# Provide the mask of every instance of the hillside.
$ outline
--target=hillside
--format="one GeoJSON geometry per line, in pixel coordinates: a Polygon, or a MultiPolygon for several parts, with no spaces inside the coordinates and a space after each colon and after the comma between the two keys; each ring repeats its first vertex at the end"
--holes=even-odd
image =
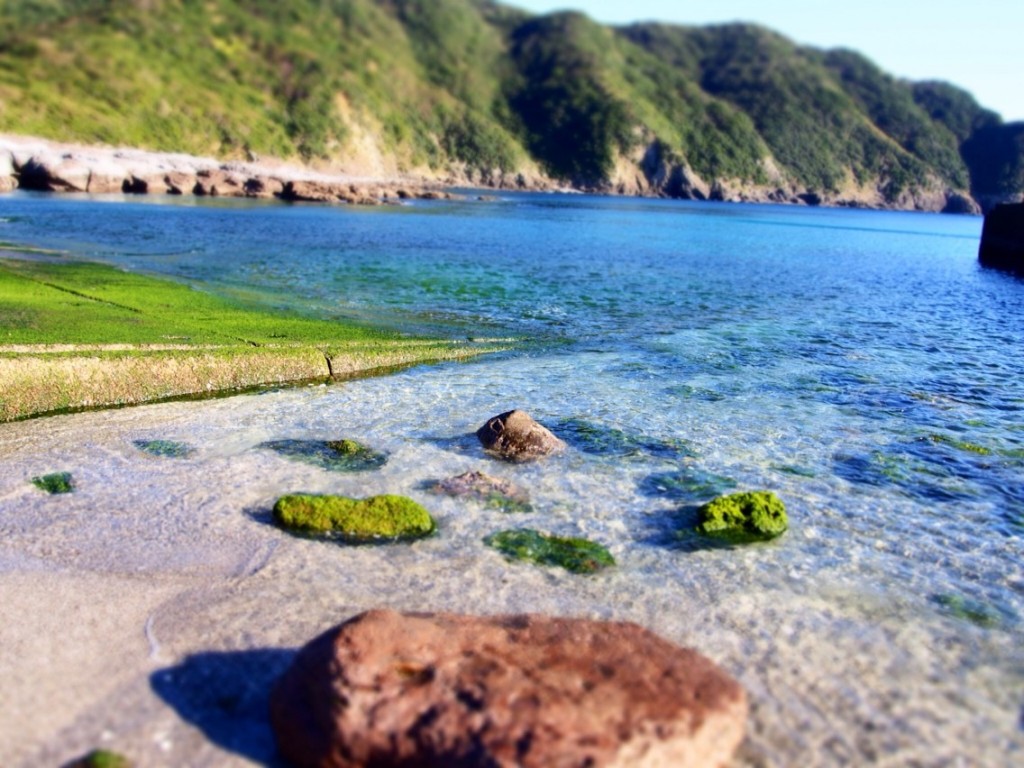
{"type": "Polygon", "coordinates": [[[0,9],[0,132],[242,159],[259,155],[302,161],[318,168],[370,175],[414,174],[444,180],[499,186],[562,184],[599,191],[701,198],[797,201],[939,210],[971,210],[973,198],[987,206],[1024,192],[1024,125],[1007,125],[963,91],[943,83],[911,83],[893,78],[856,52],[802,47],[767,29],[741,24],[700,28],[647,24],[611,29],[573,12],[538,17],[486,0],[44,0],[7,0],[0,9]]]}

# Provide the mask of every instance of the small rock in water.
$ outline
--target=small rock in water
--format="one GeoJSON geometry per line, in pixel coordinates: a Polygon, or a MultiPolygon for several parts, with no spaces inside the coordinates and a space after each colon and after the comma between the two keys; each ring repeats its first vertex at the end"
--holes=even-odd
{"type": "Polygon", "coordinates": [[[702,534],[738,543],[769,540],[783,534],[788,527],[785,505],[774,493],[766,491],[740,493],[719,497],[701,507],[698,512],[700,519],[697,531],[702,534]]]}
{"type": "Polygon", "coordinates": [[[471,471],[435,483],[429,487],[432,492],[462,498],[467,498],[482,502],[488,507],[507,512],[531,512],[532,508],[529,502],[529,495],[510,481],[494,477],[480,471],[471,471]]]}
{"type": "Polygon", "coordinates": [[[71,493],[74,489],[73,479],[71,473],[67,472],[60,472],[34,477],[30,480],[36,487],[52,495],[71,493]]]}
{"type": "Polygon", "coordinates": [[[510,461],[527,461],[543,457],[564,450],[566,444],[522,410],[512,410],[489,419],[476,433],[484,449],[510,461]]]}
{"type": "Polygon", "coordinates": [[[696,651],[675,646],[636,624],[523,615],[479,617],[439,614],[405,614],[380,610],[361,614],[307,644],[271,692],[270,720],[282,756],[294,765],[337,768],[451,766],[490,766],[498,768],[699,766],[725,766],[743,738],[747,713],[746,694],[737,682],[696,651]]]}
{"type": "Polygon", "coordinates": [[[350,543],[367,543],[409,540],[428,536],[436,530],[436,523],[426,509],[413,500],[401,496],[383,495],[360,500],[339,496],[322,496],[298,494],[280,497],[273,508],[273,518],[278,525],[290,531],[310,535],[320,535],[350,543]]]}
{"type": "Polygon", "coordinates": [[[604,546],[586,539],[557,536],[523,528],[525,529],[502,531],[485,537],[484,543],[511,558],[543,565],[559,566],[573,573],[592,573],[615,565],[615,560],[604,546]]]}

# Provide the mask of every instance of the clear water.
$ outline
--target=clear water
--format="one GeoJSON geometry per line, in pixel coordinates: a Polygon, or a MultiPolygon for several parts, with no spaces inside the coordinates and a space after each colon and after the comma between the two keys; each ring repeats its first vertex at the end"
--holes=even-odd
{"type": "Polygon", "coordinates": [[[366,210],[240,202],[107,201],[16,195],[0,200],[0,241],[47,246],[303,312],[450,336],[498,336],[522,339],[520,351],[467,364],[420,368],[384,378],[196,403],[177,403],[0,426],[0,570],[69,567],[104,573],[176,572],[249,585],[208,599],[220,630],[201,634],[181,615],[158,617],[181,638],[181,655],[215,647],[292,645],[358,609],[376,606],[493,612],[524,610],[634,620],[712,657],[745,683],[752,701],[751,727],[739,760],[743,765],[1011,765],[1024,753],[1024,383],[1024,282],[976,266],[980,219],[917,214],[526,195],[483,201],[366,210]],[[428,503],[441,525],[440,536],[410,547],[349,550],[287,538],[265,523],[275,497],[296,491],[406,493],[428,503]],[[792,530],[775,543],[734,550],[701,549],[676,538],[697,503],[727,489],[774,489],[788,505],[792,530]],[[620,567],[594,579],[507,564],[479,543],[491,531],[521,524],[608,543],[620,567]],[[489,415],[521,407],[571,440],[569,453],[542,463],[508,467],[483,458],[471,434],[489,415]],[[376,473],[345,477],[258,449],[266,440],[353,437],[391,454],[388,466],[376,473]],[[478,467],[529,488],[535,512],[515,518],[423,492],[422,483],[478,467]],[[102,520],[45,522],[56,501],[36,492],[25,478],[56,470],[74,472],[79,485],[61,509],[106,509],[102,520]],[[133,448],[133,440],[185,440],[197,450],[183,459],[153,458],[133,448]],[[575,439],[574,418],[609,431],[604,451],[575,439]]]}

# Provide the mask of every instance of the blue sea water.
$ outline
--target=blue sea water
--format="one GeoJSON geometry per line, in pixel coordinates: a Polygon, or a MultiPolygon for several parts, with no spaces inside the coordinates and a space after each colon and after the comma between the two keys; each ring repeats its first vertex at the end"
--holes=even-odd
{"type": "MultiPolygon", "coordinates": [[[[476,466],[471,432],[490,415],[518,406],[569,440],[570,453],[548,464],[503,469],[507,475],[532,489],[536,513],[522,523],[609,543],[621,566],[605,581],[493,585],[494,562],[471,547],[495,520],[462,517],[451,501],[440,502],[441,543],[421,545],[466,561],[436,578],[435,607],[563,611],[637,620],[683,642],[710,637],[720,659],[752,691],[754,727],[743,752],[744,764],[867,764],[887,757],[906,764],[1008,765],[1021,755],[1024,690],[1024,281],[978,267],[979,217],[529,194],[369,209],[240,201],[48,197],[18,194],[0,200],[0,242],[31,244],[181,280],[206,290],[326,318],[343,318],[417,334],[518,340],[514,351],[470,363],[420,368],[379,379],[187,406],[206,410],[192,421],[178,405],[156,406],[152,424],[119,416],[129,437],[207,440],[207,461],[242,460],[264,439],[330,436],[333,423],[392,453],[391,472],[360,486],[415,494],[424,480],[476,466]],[[790,507],[791,531],[777,543],[740,550],[701,550],[674,536],[697,504],[724,491],[774,489],[790,507]]],[[[288,473],[261,465],[255,503],[285,491],[288,473]]],[[[347,482],[303,469],[305,487],[336,491],[347,482]]],[[[28,469],[30,442],[7,455],[28,469]]]]}

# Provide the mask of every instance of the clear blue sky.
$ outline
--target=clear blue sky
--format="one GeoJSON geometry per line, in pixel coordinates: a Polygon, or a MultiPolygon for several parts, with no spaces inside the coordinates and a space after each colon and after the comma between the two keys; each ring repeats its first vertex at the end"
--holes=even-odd
{"type": "Polygon", "coordinates": [[[539,14],[572,7],[599,21],[616,25],[645,19],[685,24],[703,24],[740,20],[757,22],[802,43],[824,48],[845,47],[860,51],[891,74],[915,80],[938,79],[949,81],[970,91],[981,104],[1001,114],[1008,121],[1024,120],[1024,0],[812,0],[634,0],[503,0],[507,3],[539,14]]]}

